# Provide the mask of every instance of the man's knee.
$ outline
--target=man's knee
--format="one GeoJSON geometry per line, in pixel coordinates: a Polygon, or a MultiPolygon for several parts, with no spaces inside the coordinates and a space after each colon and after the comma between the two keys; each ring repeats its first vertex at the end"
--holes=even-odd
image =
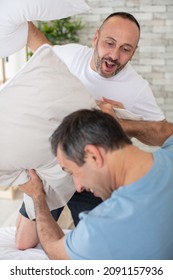
{"type": "MultiPolygon", "coordinates": [[[[16,247],[17,249],[24,250],[26,249],[35,247],[38,244],[39,240],[37,233],[36,224],[37,223],[33,220],[30,220],[26,211],[25,204],[23,203],[19,211],[16,224],[16,240],[15,238],[16,247]]],[[[51,211],[51,213],[54,219],[57,221],[63,209],[63,207],[56,209],[51,211]]]]}
{"type": "Polygon", "coordinates": [[[16,236],[15,240],[16,248],[22,250],[35,247],[38,243],[39,241],[36,229],[36,222],[29,219],[25,217],[20,213],[19,213],[17,218],[16,227],[16,236]]]}

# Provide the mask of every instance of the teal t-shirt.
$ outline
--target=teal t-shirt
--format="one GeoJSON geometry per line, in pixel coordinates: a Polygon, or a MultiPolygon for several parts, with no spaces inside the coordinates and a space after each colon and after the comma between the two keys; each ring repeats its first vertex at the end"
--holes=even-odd
{"type": "Polygon", "coordinates": [[[89,212],[82,212],[80,215],[80,221],[77,227],[66,236],[65,244],[68,256],[72,259],[76,260],[85,259],[83,260],[95,259],[120,260],[124,259],[128,260],[161,259],[173,259],[173,137],[170,137],[164,144],[164,145],[153,153],[154,160],[153,165],[149,172],[143,177],[134,183],[125,187],[121,187],[113,192],[111,197],[89,212]]]}

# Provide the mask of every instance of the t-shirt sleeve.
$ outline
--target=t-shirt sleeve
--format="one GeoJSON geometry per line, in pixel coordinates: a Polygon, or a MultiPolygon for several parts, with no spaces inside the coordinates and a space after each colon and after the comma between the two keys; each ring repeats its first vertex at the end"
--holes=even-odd
{"type": "Polygon", "coordinates": [[[73,43],[71,44],[61,45],[57,45],[53,46],[53,49],[56,55],[66,64],[69,69],[70,69],[73,64],[74,56],[75,58],[77,54],[81,48],[81,46],[77,44],[73,43]]]}
{"type": "Polygon", "coordinates": [[[170,155],[173,159],[173,135],[171,135],[164,143],[162,147],[164,149],[169,152],[170,152],[170,155]]]}
{"type": "Polygon", "coordinates": [[[105,239],[103,234],[100,234],[100,230],[101,220],[99,223],[99,219],[94,216],[89,215],[89,217],[86,216],[86,214],[82,213],[82,217],[83,217],[77,226],[74,230],[67,234],[65,242],[65,245],[68,256],[73,260],[77,260],[106,259],[112,259],[109,255],[109,251],[107,247],[107,243],[103,241],[105,240],[105,239]],[[102,246],[99,245],[102,244],[102,246]]]}
{"type": "Polygon", "coordinates": [[[144,120],[153,121],[160,121],[165,119],[165,117],[163,113],[156,102],[151,89],[147,81],[145,81],[144,85],[139,92],[139,93],[135,102],[134,103],[132,110],[135,113],[143,116],[144,118],[144,120]]]}

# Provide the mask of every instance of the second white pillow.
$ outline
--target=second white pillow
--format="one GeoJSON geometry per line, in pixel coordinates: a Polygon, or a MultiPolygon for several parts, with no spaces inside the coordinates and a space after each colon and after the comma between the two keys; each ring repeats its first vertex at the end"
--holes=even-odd
{"type": "Polygon", "coordinates": [[[27,21],[34,21],[38,20],[47,21],[64,18],[66,17],[75,15],[87,11],[89,7],[84,0],[36,0],[1,0],[0,15],[0,57],[5,57],[11,55],[25,46],[27,41],[28,28],[27,21]]]}

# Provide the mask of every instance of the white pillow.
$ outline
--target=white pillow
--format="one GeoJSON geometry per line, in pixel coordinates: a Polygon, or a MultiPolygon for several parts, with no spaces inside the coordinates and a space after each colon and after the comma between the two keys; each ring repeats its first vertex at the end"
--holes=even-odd
{"type": "MultiPolygon", "coordinates": [[[[48,202],[51,210],[66,204],[67,200],[73,195],[74,189],[71,178],[63,172],[57,162],[56,158],[52,155],[49,138],[53,132],[61,122],[63,117],[76,110],[95,106],[95,102],[78,79],[71,74],[65,65],[57,56],[51,46],[47,45],[43,45],[17,74],[1,88],[0,93],[0,186],[14,186],[27,181],[28,179],[26,170],[31,168],[35,169],[44,182],[45,188],[48,195],[48,202]]],[[[30,218],[34,217],[32,200],[27,197],[26,209],[30,218]]]]}
{"type": "Polygon", "coordinates": [[[27,40],[28,28],[27,21],[43,20],[46,21],[64,18],[70,16],[81,13],[87,11],[89,7],[84,0],[1,0],[0,9],[0,57],[5,57],[17,51],[26,45],[27,40]]]}

